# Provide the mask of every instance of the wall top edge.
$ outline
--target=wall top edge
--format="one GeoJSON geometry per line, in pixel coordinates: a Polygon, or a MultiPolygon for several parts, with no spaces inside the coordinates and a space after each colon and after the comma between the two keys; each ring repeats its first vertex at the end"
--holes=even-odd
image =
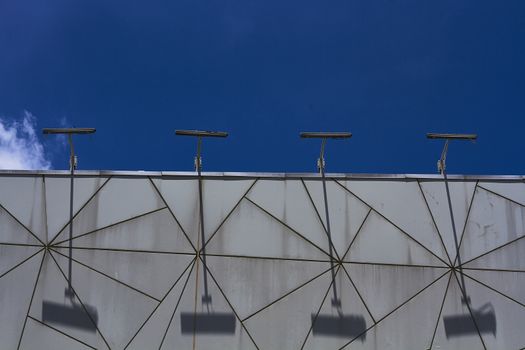
{"type": "MultiPolygon", "coordinates": [[[[74,172],[77,177],[142,177],[165,178],[193,178],[197,177],[197,172],[179,171],[104,171],[81,170],[74,172]]],[[[442,176],[438,174],[377,174],[355,173],[327,173],[326,177],[334,179],[377,180],[441,180],[442,176]]],[[[203,176],[209,178],[259,178],[282,179],[290,179],[305,178],[320,179],[319,173],[277,173],[249,172],[202,172],[203,176]]],[[[6,176],[21,177],[43,176],[50,177],[60,177],[69,176],[69,170],[0,170],[0,177],[8,177],[6,176]]],[[[452,175],[447,176],[449,180],[484,181],[502,181],[521,182],[525,181],[525,175],[452,175]]]]}

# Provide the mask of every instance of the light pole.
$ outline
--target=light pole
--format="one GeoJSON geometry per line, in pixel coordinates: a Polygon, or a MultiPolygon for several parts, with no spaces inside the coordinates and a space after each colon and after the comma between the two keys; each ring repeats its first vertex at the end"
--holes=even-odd
{"type": "Polygon", "coordinates": [[[56,134],[67,135],[70,151],[69,163],[70,169],[70,191],[69,224],[69,242],[68,251],[69,255],[68,264],[68,286],[64,294],[70,299],[73,305],[73,309],[67,308],[52,302],[43,301],[43,319],[52,322],[59,323],[74,327],[82,328],[93,331],[96,331],[98,319],[97,312],[95,308],[86,304],[79,306],[74,303],[75,294],[72,287],[72,249],[73,227],[73,212],[74,190],[74,175],[77,164],[77,157],[74,150],[73,135],[82,134],[92,134],[96,132],[96,128],[43,128],[43,135],[56,134]],[[84,316],[84,312],[88,312],[89,320],[84,316]]]}
{"type": "Polygon", "coordinates": [[[330,222],[326,183],[325,170],[326,165],[324,156],[326,143],[328,139],[348,139],[352,137],[351,132],[301,132],[299,137],[304,138],[321,139],[321,146],[320,155],[317,161],[317,166],[321,177],[323,192],[323,196],[326,224],[326,232],[328,240],[332,281],[333,298],[330,303],[337,311],[337,316],[335,317],[328,315],[312,314],[312,331],[314,335],[319,335],[337,337],[348,337],[364,335],[366,330],[366,321],[362,315],[349,315],[345,316],[343,313],[341,300],[337,290],[336,275],[334,260],[337,260],[337,265],[341,264],[340,258],[333,247],[330,222]],[[337,257],[334,257],[334,250],[337,257]]]}
{"type": "MultiPolygon", "coordinates": [[[[202,139],[211,137],[216,138],[227,138],[228,132],[216,131],[186,130],[176,130],[175,134],[179,136],[189,136],[197,138],[197,152],[194,161],[195,170],[198,175],[199,206],[200,212],[200,240],[202,240],[202,248],[197,251],[197,274],[198,274],[198,262],[201,258],[203,263],[204,294],[201,300],[207,307],[207,314],[197,314],[195,309],[193,314],[185,313],[181,313],[181,323],[182,333],[222,333],[226,334],[235,332],[235,326],[236,324],[235,315],[227,313],[210,313],[210,305],[212,302],[212,297],[209,293],[208,287],[206,258],[205,245],[205,236],[204,221],[202,183],[202,159],[201,155],[202,139]]],[[[198,283],[198,275],[197,275],[196,284],[198,283]]],[[[199,243],[196,248],[199,249],[199,243]]]]}
{"type": "Polygon", "coordinates": [[[443,316],[446,336],[460,336],[466,334],[478,333],[481,339],[481,333],[491,332],[495,334],[496,328],[496,321],[494,311],[491,304],[487,303],[477,310],[472,308],[471,303],[471,299],[467,293],[465,279],[463,273],[459,243],[455,222],[446,168],[446,160],[450,141],[469,141],[474,142],[477,138],[477,134],[461,134],[439,133],[427,133],[427,139],[433,139],[446,140],[440,158],[437,163],[437,169],[443,177],[446,192],[449,211],[456,250],[456,256],[452,262],[451,268],[455,269],[456,262],[459,270],[462,296],[461,301],[469,311],[470,316],[459,315],[443,316]]]}

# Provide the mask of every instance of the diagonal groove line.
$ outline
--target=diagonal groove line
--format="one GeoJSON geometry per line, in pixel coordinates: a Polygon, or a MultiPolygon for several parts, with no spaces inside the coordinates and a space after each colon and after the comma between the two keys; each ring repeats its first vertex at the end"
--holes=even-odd
{"type": "Polygon", "coordinates": [[[64,336],[81,344],[91,349],[98,350],[94,347],[93,347],[86,343],[70,335],[69,335],[62,331],[35,318],[28,314],[28,318],[38,323],[43,326],[48,328],[64,336]]]}
{"type": "Polygon", "coordinates": [[[424,245],[413,237],[408,233],[402,229],[396,224],[389,219],[366,202],[351,191],[336,180],[334,180],[337,184],[360,200],[363,203],[369,207],[377,214],[396,228],[410,239],[419,245],[424,249],[431,254],[436,258],[441,261],[444,265],[448,267],[448,265],[442,258],[437,255],[424,245]]]}
{"type": "MultiPolygon", "coordinates": [[[[179,277],[178,277],[160,301],[160,302],[153,310],[150,314],[142,324],[137,331],[129,341],[124,348],[124,350],[127,349],[146,324],[155,313],[156,311],[164,301],[178,283],[180,280],[184,275],[190,266],[193,270],[193,265],[195,261],[195,258],[190,261],[190,262],[186,267],[179,277]]],[[[181,294],[181,296],[184,291],[185,287],[184,285],[181,294]]],[[[190,274],[191,276],[191,272],[190,270],[188,277],[188,279],[190,274]]],[[[185,284],[186,285],[187,281],[185,284]]]]}
{"type": "Polygon", "coordinates": [[[357,287],[353,281],[349,273],[345,267],[343,263],[342,265],[341,265],[344,272],[350,281],[353,287],[356,292],[362,303],[366,309],[373,322],[376,323],[376,321],[369,308],[357,287]]]}
{"type": "Polygon", "coordinates": [[[314,277],[295,288],[286,293],[260,309],[249,315],[240,321],[244,322],[264,310],[277,303],[290,295],[305,286],[309,284],[323,275],[327,273],[331,270],[332,270],[332,267],[329,267],[329,268],[315,276],[314,277]]]}
{"type": "Polygon", "coordinates": [[[430,349],[432,349],[435,338],[439,324],[446,299],[446,297],[448,293],[449,286],[452,279],[452,273],[450,273],[449,277],[441,305],[436,322],[436,325],[433,332],[432,339],[431,337],[430,349]]]}
{"type": "Polygon", "coordinates": [[[32,254],[28,257],[23,260],[10,268],[10,269],[1,274],[0,275],[0,279],[18,267],[24,263],[29,260],[36,255],[42,252],[45,248],[41,248],[36,252],[32,254]]]}
{"type": "Polygon", "coordinates": [[[407,300],[398,306],[387,314],[381,318],[373,325],[364,331],[355,338],[342,346],[338,349],[340,350],[346,347],[366,333],[388,317],[395,312],[407,304],[412,300],[443,278],[449,271],[448,269],[447,271],[437,278],[432,282],[426,286],[407,300]]]}
{"type": "Polygon", "coordinates": [[[443,237],[439,229],[429,205],[426,197],[422,188],[421,184],[419,180],[417,180],[418,187],[420,191],[422,197],[424,201],[429,214],[432,220],[432,222],[435,228],[443,248],[446,254],[449,263],[448,266],[452,268],[452,261],[449,254],[446,246],[444,242],[443,237]]]}
{"type": "Polygon", "coordinates": [[[506,269],[494,268],[488,268],[470,267],[463,267],[462,270],[468,270],[466,271],[473,270],[483,271],[492,272],[501,272],[520,273],[525,273],[525,270],[506,269]]]}
{"type": "MultiPolygon", "coordinates": [[[[72,249],[77,250],[87,250],[98,251],[121,252],[144,253],[153,254],[157,254],[162,255],[160,254],[171,255],[188,255],[195,256],[195,253],[184,252],[162,251],[143,250],[139,249],[131,249],[113,248],[91,247],[80,247],[72,247],[72,249]]],[[[66,246],[58,245],[54,245],[53,248],[69,248],[66,246]]]]}
{"type": "Polygon", "coordinates": [[[335,279],[341,268],[338,266],[336,271],[331,281],[327,290],[324,295],[320,304],[316,312],[315,311],[315,316],[303,341],[300,350],[303,350],[305,346],[315,324],[328,295],[330,292],[334,283],[335,283],[335,279]]]}
{"type": "Polygon", "coordinates": [[[374,265],[385,266],[400,267],[398,266],[405,267],[425,268],[444,269],[449,269],[449,267],[447,266],[422,265],[418,265],[412,264],[411,265],[407,264],[397,264],[389,263],[369,262],[349,261],[343,261],[343,263],[350,264],[354,264],[361,265],[359,264],[366,265],[374,265]]]}
{"type": "Polygon", "coordinates": [[[330,263],[329,259],[324,260],[316,259],[293,258],[274,257],[254,256],[237,255],[223,254],[206,253],[206,256],[230,258],[249,259],[267,260],[288,261],[311,262],[323,262],[330,263]]]}
{"type": "Polygon", "coordinates": [[[205,244],[203,241],[203,246],[200,251],[204,250],[213,237],[214,237],[231,215],[237,208],[244,198],[250,200],[246,197],[251,190],[257,182],[260,179],[258,178],[253,181],[253,182],[242,196],[235,205],[226,216],[224,219],[210,236],[206,241],[205,244]]]}
{"type": "Polygon", "coordinates": [[[89,198],[79,209],[74,215],[71,219],[71,221],[68,219],[66,223],[58,232],[49,243],[49,245],[52,245],[53,243],[58,237],[65,229],[78,215],[93,199],[105,186],[109,181],[112,177],[113,176],[109,176],[104,182],[89,198]]]}
{"type": "MultiPolygon", "coordinates": [[[[204,263],[203,262],[203,267],[205,268],[219,290],[225,300],[226,301],[240,323],[242,327],[250,339],[257,350],[259,350],[259,348],[255,342],[252,336],[246,327],[231,303],[227,297],[219,284],[212,273],[204,263]]],[[[202,258],[198,257],[200,258],[202,262],[202,258]]]]}
{"type": "MultiPolygon", "coordinates": [[[[71,241],[75,241],[74,240],[88,235],[93,234],[106,229],[111,228],[118,225],[132,221],[163,210],[167,208],[165,207],[161,207],[148,212],[143,213],[123,220],[119,221],[103,227],[99,228],[93,230],[73,237],[71,241]]],[[[70,241],[69,239],[65,239],[65,240],[60,241],[53,244],[50,246],[56,246],[63,243],[70,241]]]]}
{"type": "MultiPolygon", "coordinates": [[[[475,318],[471,309],[470,304],[466,301],[466,305],[477,332],[483,346],[485,350],[487,350],[487,348],[485,344],[475,318]]],[[[451,270],[456,280],[461,291],[461,293],[467,300],[467,295],[466,290],[462,287],[456,272],[455,270],[451,270]]]]}
{"type": "Polygon", "coordinates": [[[332,248],[335,252],[337,256],[337,259],[341,259],[330,236],[329,236],[327,228],[324,223],[320,214],[317,209],[309,191],[308,190],[306,185],[303,179],[301,177],[301,181],[312,206],[321,225],[325,233],[325,234],[329,240],[329,244],[331,244],[332,248]]]}
{"type": "Polygon", "coordinates": [[[525,204],[523,204],[514,200],[499,193],[493,191],[482,186],[483,185],[478,185],[479,188],[494,195],[502,198],[513,203],[522,207],[525,207],[525,204]]]}
{"type": "Polygon", "coordinates": [[[309,191],[308,190],[303,178],[301,178],[301,182],[310,201],[318,219],[321,225],[324,230],[325,234],[328,234],[326,227],[317,209],[309,191]]]}
{"type": "Polygon", "coordinates": [[[316,248],[329,257],[330,257],[330,255],[317,245],[307,238],[295,230],[266,210],[253,201],[246,197],[245,199],[272,218],[285,227],[300,238],[301,238],[316,248]]]}
{"type": "MultiPolygon", "coordinates": [[[[196,259],[198,258],[194,258],[191,263],[186,269],[185,272],[191,264],[191,268],[189,272],[177,301],[177,302],[172,314],[164,332],[162,339],[159,346],[159,350],[161,350],[172,322],[172,321],[177,310],[188,283],[192,274],[193,268],[195,267],[196,259]]],[[[178,278],[180,279],[184,275],[182,275],[178,278]]],[[[157,310],[155,309],[151,315],[157,310]]],[[[165,295],[167,296],[169,293],[165,295]]],[[[149,319],[151,316],[147,318],[149,319]]],[[[160,303],[159,306],[161,305],[160,303]]]]}
{"type": "Polygon", "coordinates": [[[362,229],[371,212],[372,212],[372,208],[369,208],[368,212],[367,213],[353,238],[343,256],[342,260],[345,260],[351,248],[362,229]]]}
{"type": "MultiPolygon", "coordinates": [[[[180,222],[177,218],[158,188],[155,184],[151,177],[148,177],[148,178],[156,192],[161,199],[168,210],[174,219],[180,229],[191,246],[192,248],[195,252],[197,251],[191,240],[185,231],[180,222]]],[[[173,180],[171,181],[175,181],[177,180],[173,180]]]]}
{"type": "Polygon", "coordinates": [[[524,234],[523,236],[516,238],[504,244],[490,250],[484,253],[465,262],[461,265],[462,267],[467,264],[473,261],[483,257],[487,255],[514,243],[522,239],[525,239],[525,235],[524,234]]]}
{"type": "MultiPolygon", "coordinates": [[[[87,310],[84,304],[77,293],[75,289],[71,286],[71,288],[76,298],[79,302],[83,309],[85,313],[95,327],[97,331],[108,348],[108,349],[112,349],[107,341],[103,334],[101,333],[99,328],[97,324],[93,319],[89,312],[87,310]]],[[[51,252],[49,252],[49,257],[50,255],[62,275],[66,281],[66,282],[70,283],[66,276],[62,269],[51,252]]]]}
{"type": "Polygon", "coordinates": [[[66,259],[70,259],[76,263],[86,268],[107,278],[128,288],[160,303],[159,299],[152,296],[147,293],[136,288],[107,274],[92,267],[77,260],[62,253],[55,249],[50,249],[54,252],[66,258],[66,259]]]}
{"type": "Polygon", "coordinates": [[[525,304],[520,302],[506,294],[497,290],[494,288],[467,274],[463,273],[463,275],[472,280],[485,287],[502,296],[506,298],[523,307],[525,307],[525,304]]]}
{"type": "Polygon", "coordinates": [[[4,242],[0,242],[0,246],[9,246],[26,247],[39,247],[43,248],[43,246],[38,244],[32,244],[16,243],[4,242]]]}
{"type": "Polygon", "coordinates": [[[0,205],[0,209],[3,210],[13,219],[21,226],[32,236],[40,242],[43,247],[46,244],[36,235],[27,227],[17,218],[8,210],[1,204],[0,205]]]}
{"type": "MultiPolygon", "coordinates": [[[[459,256],[461,247],[463,242],[464,235],[466,230],[471,211],[477,191],[479,181],[476,181],[472,196],[466,216],[464,225],[460,240],[459,245],[457,248],[456,255],[455,257],[453,266],[455,266],[459,256]]],[[[464,263],[461,264],[464,265],[464,263]]]]}
{"type": "Polygon", "coordinates": [[[27,318],[28,318],[31,307],[38,283],[46,254],[45,250],[44,253],[42,257],[37,275],[29,304],[24,322],[22,328],[20,336],[18,343],[17,348],[19,350],[24,333],[27,322],[27,318]]]}

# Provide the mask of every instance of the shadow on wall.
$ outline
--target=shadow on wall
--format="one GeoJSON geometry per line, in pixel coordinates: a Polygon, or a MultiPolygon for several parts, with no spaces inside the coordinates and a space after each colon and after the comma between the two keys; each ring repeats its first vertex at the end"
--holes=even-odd
{"type": "Polygon", "coordinates": [[[488,303],[477,310],[472,310],[473,319],[470,314],[443,316],[446,337],[457,337],[475,334],[480,333],[488,333],[496,336],[497,326],[495,312],[492,304],[488,303]],[[474,317],[475,324],[473,321],[474,317]]]}
{"type": "Polygon", "coordinates": [[[346,316],[342,315],[336,316],[322,315],[318,315],[317,318],[312,314],[312,331],[314,336],[342,337],[347,338],[354,338],[358,336],[361,341],[364,342],[366,338],[366,322],[363,316],[359,315],[350,315],[346,316]]]}
{"type": "Polygon", "coordinates": [[[72,302],[71,306],[59,303],[47,301],[43,301],[42,310],[42,320],[44,323],[48,323],[60,325],[68,327],[80,329],[91,332],[97,332],[98,316],[97,310],[93,306],[87,305],[82,306],[82,305],[72,302]]]}
{"type": "Polygon", "coordinates": [[[236,327],[236,320],[234,315],[229,313],[183,313],[181,315],[181,330],[182,334],[191,334],[195,333],[206,334],[234,334],[236,327]]]}

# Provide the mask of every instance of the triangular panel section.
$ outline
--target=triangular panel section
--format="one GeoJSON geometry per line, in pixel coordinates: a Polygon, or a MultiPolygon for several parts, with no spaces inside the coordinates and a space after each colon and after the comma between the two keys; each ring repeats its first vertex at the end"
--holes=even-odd
{"type": "MultiPolygon", "coordinates": [[[[53,238],[69,222],[70,200],[70,178],[66,177],[46,177],[45,181],[47,224],[49,239],[53,238]]],[[[103,177],[75,177],[74,181],[73,214],[77,213],[99,189],[108,179],[103,177]]]]}
{"type": "MultiPolygon", "coordinates": [[[[123,178],[111,178],[108,182],[89,202],[78,214],[73,220],[73,237],[74,237],[140,216],[165,207],[164,203],[152,184],[149,179],[123,178]]],[[[68,224],[59,235],[55,242],[59,242],[68,239],[69,231],[68,224]]]]}
{"type": "Polygon", "coordinates": [[[500,292],[522,304],[525,305],[525,272],[492,271],[486,270],[475,270],[463,269],[464,274],[500,292]]]}
{"type": "Polygon", "coordinates": [[[30,318],[28,318],[23,338],[20,345],[20,348],[26,350],[54,350],[58,349],[79,350],[83,350],[96,349],[86,345],[79,341],[67,336],[48,326],[40,323],[30,318]]]}
{"type": "Polygon", "coordinates": [[[221,227],[217,233],[210,241],[206,247],[206,252],[210,254],[250,256],[261,257],[296,258],[318,260],[325,260],[329,257],[309,242],[263,211],[246,199],[244,199],[228,219],[221,227]]]}
{"type": "Polygon", "coordinates": [[[428,251],[374,211],[371,212],[353,243],[344,261],[354,262],[375,263],[389,264],[408,265],[443,266],[444,264],[428,251]]]}
{"type": "Polygon", "coordinates": [[[301,180],[259,180],[254,186],[247,197],[275,217],[298,232],[318,246],[328,252],[328,239],[319,217],[301,180]]]}
{"type": "MultiPolygon", "coordinates": [[[[138,250],[164,252],[195,253],[188,240],[167,209],[163,209],[113,226],[111,226],[77,238],[73,239],[72,243],[74,247],[111,249],[138,250]]],[[[60,243],[60,246],[68,246],[68,241],[60,243]]]]}
{"type": "Polygon", "coordinates": [[[402,181],[369,181],[349,180],[341,183],[343,185],[367,204],[387,218],[397,226],[434,253],[438,257],[445,261],[447,260],[447,255],[426,204],[422,193],[417,182],[413,181],[406,182],[402,181]]]}
{"type": "Polygon", "coordinates": [[[330,262],[300,261],[268,259],[240,258],[209,256],[206,259],[208,267],[221,285],[225,294],[232,304],[241,319],[245,318],[260,309],[306,283],[330,268],[330,262]]]}
{"type": "Polygon", "coordinates": [[[0,245],[0,278],[5,273],[10,270],[14,268],[19,264],[33,255],[42,248],[41,247],[25,246],[12,246],[0,245]]]}
{"type": "MultiPolygon", "coordinates": [[[[346,251],[362,224],[370,209],[367,205],[333,181],[327,181],[326,186],[332,241],[336,250],[341,258],[342,258],[346,251]]],[[[306,185],[319,214],[323,220],[326,228],[327,226],[326,213],[324,201],[324,195],[321,181],[305,181],[306,185]]],[[[323,247],[327,246],[326,241],[323,247]]]]}
{"type": "MultiPolygon", "coordinates": [[[[96,270],[158,299],[162,298],[170,287],[175,279],[182,273],[194,256],[189,255],[158,253],[149,253],[126,251],[116,251],[81,249],[72,249],[72,255],[73,259],[96,270]]],[[[67,248],[53,248],[66,257],[69,253],[67,248]]]]}
{"type": "MultiPolygon", "coordinates": [[[[452,275],[443,306],[440,318],[439,318],[433,344],[433,349],[464,349],[483,350],[484,346],[472,318],[468,308],[464,302],[462,293],[456,277],[452,275]]],[[[478,305],[479,301],[472,299],[473,305],[478,305]]],[[[442,296],[438,298],[441,301],[442,296]]]]}
{"type": "Polygon", "coordinates": [[[130,343],[128,349],[133,350],[139,350],[151,348],[154,349],[158,349],[162,342],[164,336],[170,325],[170,322],[174,322],[176,317],[178,316],[177,310],[182,296],[182,294],[187,286],[192,269],[190,266],[180,277],[176,283],[165,297],[162,302],[152,314],[130,343]]]}
{"type": "MultiPolygon", "coordinates": [[[[153,310],[158,303],[150,298],[128,287],[114,281],[96,272],[74,262],[72,264],[72,285],[82,302],[91,306],[92,310],[96,310],[98,317],[98,328],[106,338],[110,348],[115,348],[127,343],[137,331],[142,323],[153,310]]],[[[68,271],[68,259],[56,253],[52,253],[54,257],[64,272],[68,271]]]]}
{"type": "Polygon", "coordinates": [[[30,177],[0,177],[0,204],[22,223],[26,227],[38,237],[42,242],[46,241],[45,199],[44,195],[43,178],[40,176],[34,176],[30,177]]]}
{"type": "Polygon", "coordinates": [[[495,193],[501,196],[505,197],[522,205],[525,206],[525,184],[522,182],[479,182],[479,186],[495,193]]]}
{"type": "Polygon", "coordinates": [[[92,305],[84,304],[88,311],[82,307],[82,305],[76,296],[67,297],[65,293],[68,288],[68,284],[65,278],[62,274],[50,255],[46,254],[34,296],[29,315],[37,320],[57,329],[62,332],[89,345],[98,349],[107,349],[105,342],[96,328],[96,320],[100,311],[92,308],[92,305]]]}
{"type": "Polygon", "coordinates": [[[380,319],[408,300],[420,291],[433,282],[447,271],[445,268],[433,268],[409,266],[398,266],[355,264],[344,264],[350,276],[356,285],[364,300],[375,319],[380,319]]]}
{"type": "Polygon", "coordinates": [[[464,265],[467,268],[475,268],[508,270],[525,271],[525,237],[510,244],[504,246],[486,254],[469,262],[464,265]]]}
{"type": "Polygon", "coordinates": [[[203,181],[203,201],[205,236],[206,242],[214,232],[218,229],[221,224],[235,207],[256,180],[229,180],[225,179],[217,180],[208,179],[203,181]]]}
{"type": "Polygon", "coordinates": [[[199,227],[200,217],[198,183],[198,179],[156,179],[152,180],[163,198],[185,232],[192,242],[195,247],[197,247],[196,243],[198,239],[200,226],[199,227]]]}
{"type": "Polygon", "coordinates": [[[244,322],[247,328],[253,336],[254,340],[260,349],[300,349],[308,334],[312,325],[312,316],[315,317],[320,308],[324,298],[329,291],[332,279],[330,271],[326,273],[275,303],[262,310],[244,322]]]}
{"type": "Polygon", "coordinates": [[[318,315],[312,321],[312,329],[307,339],[304,349],[339,349],[345,344],[359,337],[361,342],[366,340],[365,331],[375,323],[367,310],[360,297],[344,270],[340,268],[335,278],[335,289],[337,293],[337,299],[334,293],[334,284],[324,302],[318,315]]]}
{"type": "Polygon", "coordinates": [[[525,207],[519,205],[482,189],[478,188],[476,192],[469,217],[466,226],[460,249],[461,256],[461,261],[467,261],[514,240],[525,235],[525,207]]]}
{"type": "Polygon", "coordinates": [[[19,341],[34,287],[36,282],[38,272],[42,259],[42,254],[37,254],[12,271],[0,278],[0,336],[2,347],[6,349],[16,349],[19,341]]]}
{"type": "Polygon", "coordinates": [[[18,222],[5,210],[0,207],[0,243],[28,244],[41,244],[25,227],[18,222]]]}
{"type": "MultiPolygon", "coordinates": [[[[421,182],[421,187],[447,250],[449,257],[453,262],[457,251],[452,224],[445,184],[442,180],[437,182],[421,182]]],[[[459,242],[464,228],[476,184],[475,182],[459,182],[449,181],[448,183],[455,226],[458,243],[459,242]]]]}
{"type": "MultiPolygon", "coordinates": [[[[448,275],[441,278],[399,308],[387,317],[381,320],[366,333],[364,337],[356,339],[343,349],[362,350],[391,349],[430,349],[430,346],[432,335],[438,316],[448,280],[448,275]]],[[[469,346],[461,348],[449,347],[432,347],[431,349],[478,349],[469,346]]]]}
{"type": "MultiPolygon", "coordinates": [[[[471,300],[473,314],[487,349],[523,349],[525,346],[525,334],[521,325],[525,324],[525,307],[520,305],[474,281],[467,278],[465,282],[468,293],[471,300]]],[[[508,283],[513,283],[509,280],[508,283]]]]}

